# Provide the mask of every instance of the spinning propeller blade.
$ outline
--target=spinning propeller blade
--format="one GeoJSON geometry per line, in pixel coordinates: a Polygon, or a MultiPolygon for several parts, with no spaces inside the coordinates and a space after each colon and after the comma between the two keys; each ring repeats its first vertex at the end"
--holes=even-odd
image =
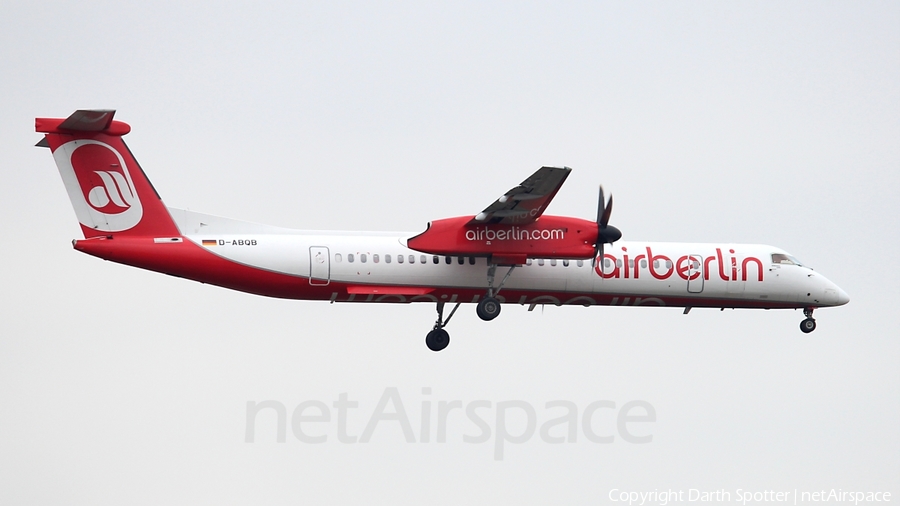
{"type": "Polygon", "coordinates": [[[602,258],[603,252],[603,245],[607,243],[611,244],[621,238],[622,234],[616,227],[608,225],[613,207],[613,199],[612,194],[606,204],[604,201],[604,193],[601,185],[599,188],[599,197],[597,215],[598,236],[595,245],[595,253],[592,262],[592,267],[596,267],[596,262],[598,258],[602,258]]]}

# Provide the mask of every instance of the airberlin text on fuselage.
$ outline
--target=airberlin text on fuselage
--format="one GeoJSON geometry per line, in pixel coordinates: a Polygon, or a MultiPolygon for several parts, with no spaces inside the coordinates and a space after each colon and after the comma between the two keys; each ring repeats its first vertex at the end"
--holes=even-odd
{"type": "Polygon", "coordinates": [[[514,226],[508,229],[495,229],[486,227],[466,230],[465,237],[468,241],[521,240],[557,240],[565,238],[565,230],[561,229],[552,229],[530,230],[514,226]]]}
{"type": "Polygon", "coordinates": [[[755,270],[752,280],[763,282],[764,272],[762,261],[755,257],[749,256],[738,259],[734,249],[729,249],[727,255],[722,253],[722,248],[716,248],[715,256],[687,255],[681,256],[674,261],[665,255],[655,255],[648,246],[636,256],[630,256],[626,247],[621,248],[621,259],[615,255],[607,253],[603,255],[604,260],[610,260],[610,267],[605,267],[605,262],[598,262],[595,270],[603,279],[640,278],[640,268],[642,261],[646,262],[646,268],[655,279],[665,280],[675,274],[685,280],[697,280],[702,275],[704,280],[709,280],[712,272],[716,270],[719,278],[725,281],[737,281],[740,272],[740,281],[748,281],[748,272],[755,270]]]}

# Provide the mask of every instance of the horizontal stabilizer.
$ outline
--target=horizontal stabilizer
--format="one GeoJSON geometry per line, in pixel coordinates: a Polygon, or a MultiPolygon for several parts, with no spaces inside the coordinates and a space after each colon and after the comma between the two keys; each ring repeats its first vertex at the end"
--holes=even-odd
{"type": "Polygon", "coordinates": [[[104,133],[110,135],[121,136],[130,132],[130,126],[123,122],[113,120],[116,110],[77,110],[67,118],[63,119],[55,118],[35,118],[35,131],[41,133],[61,133],[65,134],[90,133],[104,133]]]}
{"type": "Polygon", "coordinates": [[[108,129],[112,122],[115,112],[114,110],[77,110],[60,124],[58,128],[65,130],[69,130],[91,132],[100,132],[108,129]]]}

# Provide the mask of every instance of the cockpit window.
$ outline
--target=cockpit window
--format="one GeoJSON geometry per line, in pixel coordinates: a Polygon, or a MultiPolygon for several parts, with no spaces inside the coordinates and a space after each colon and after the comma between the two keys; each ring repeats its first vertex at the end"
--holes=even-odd
{"type": "Polygon", "coordinates": [[[780,253],[773,253],[771,256],[773,264],[792,265],[796,265],[801,266],[803,265],[799,260],[792,256],[786,254],[780,253]]]}

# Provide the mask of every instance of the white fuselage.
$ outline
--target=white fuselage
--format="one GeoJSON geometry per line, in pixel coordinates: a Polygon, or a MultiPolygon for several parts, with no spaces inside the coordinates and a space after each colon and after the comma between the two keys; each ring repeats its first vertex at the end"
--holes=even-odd
{"type": "MultiPolygon", "coordinates": [[[[621,241],[606,248],[603,265],[593,269],[590,260],[533,259],[512,271],[498,297],[505,302],[518,303],[634,305],[785,308],[834,306],[846,303],[849,297],[833,283],[807,266],[773,261],[773,256],[789,257],[783,250],[767,245],[627,242],[621,241]]],[[[487,287],[487,259],[482,257],[436,256],[407,248],[406,239],[415,233],[384,233],[299,231],[244,223],[172,210],[186,239],[229,261],[270,272],[309,279],[310,289],[319,293],[328,292],[331,301],[376,301],[391,302],[440,301],[476,302],[487,287]],[[433,293],[404,292],[403,287],[428,287],[437,290],[433,293]],[[376,287],[365,296],[365,287],[376,287]]],[[[498,267],[496,286],[510,267],[498,267]]]]}

